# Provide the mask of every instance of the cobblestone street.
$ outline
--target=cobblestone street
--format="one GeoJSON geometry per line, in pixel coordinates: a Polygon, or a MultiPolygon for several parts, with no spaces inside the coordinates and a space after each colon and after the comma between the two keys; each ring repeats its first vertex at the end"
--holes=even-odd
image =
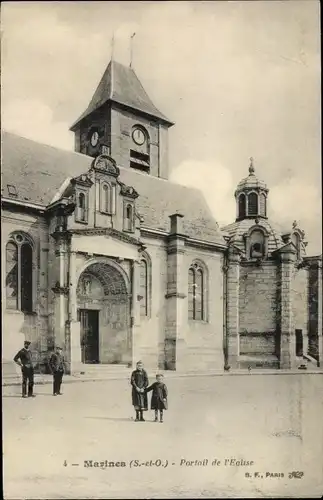
{"type": "Polygon", "coordinates": [[[169,407],[163,424],[153,422],[152,411],[146,412],[146,423],[134,423],[129,384],[125,381],[90,382],[63,385],[64,396],[55,398],[51,396],[51,386],[36,386],[36,399],[21,399],[19,386],[3,388],[4,447],[4,495],[6,499],[35,498],[127,498],[208,497],[321,496],[323,489],[322,454],[322,423],[323,419],[322,375],[255,375],[227,376],[165,379],[169,390],[169,407]],[[84,467],[84,460],[124,462],[126,467],[84,467]],[[162,464],[135,466],[135,459],[141,463],[160,459],[162,464]],[[290,479],[288,474],[293,471],[304,472],[303,477],[290,479]],[[265,473],[275,473],[281,476],[272,477],[265,473]],[[238,465],[229,459],[235,459],[243,465],[238,465]],[[249,467],[243,462],[254,462],[249,467]],[[195,465],[196,459],[203,464],[195,465]]]}

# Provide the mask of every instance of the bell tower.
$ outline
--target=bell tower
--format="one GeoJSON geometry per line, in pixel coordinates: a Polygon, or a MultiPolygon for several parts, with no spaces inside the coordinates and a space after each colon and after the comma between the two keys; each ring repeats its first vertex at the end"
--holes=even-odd
{"type": "Polygon", "coordinates": [[[120,167],[133,169],[157,177],[168,179],[168,130],[173,124],[153,104],[138,78],[133,69],[112,60],[107,67],[95,92],[87,108],[70,129],[75,135],[75,151],[90,156],[95,157],[104,152],[112,156],[120,167]]]}

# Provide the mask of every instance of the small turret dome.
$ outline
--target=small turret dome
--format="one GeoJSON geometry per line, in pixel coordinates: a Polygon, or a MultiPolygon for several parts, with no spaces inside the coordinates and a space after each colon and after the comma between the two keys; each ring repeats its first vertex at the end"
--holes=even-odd
{"type": "Polygon", "coordinates": [[[236,203],[237,207],[237,214],[236,221],[248,218],[267,218],[267,195],[269,191],[265,182],[257,178],[255,174],[255,170],[253,162],[253,158],[250,158],[249,175],[240,181],[235,192],[236,203]]]}

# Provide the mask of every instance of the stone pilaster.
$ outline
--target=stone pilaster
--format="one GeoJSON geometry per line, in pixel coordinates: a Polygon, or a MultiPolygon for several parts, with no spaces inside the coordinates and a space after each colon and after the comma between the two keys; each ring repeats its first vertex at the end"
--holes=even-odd
{"type": "Polygon", "coordinates": [[[308,257],[306,261],[308,268],[308,278],[309,298],[308,302],[309,324],[309,355],[317,360],[317,365],[321,367],[323,366],[323,352],[322,309],[322,260],[318,257],[308,257]]]}
{"type": "Polygon", "coordinates": [[[69,319],[69,286],[68,279],[69,275],[68,262],[69,257],[68,254],[68,235],[64,232],[61,234],[55,235],[56,242],[55,249],[55,258],[54,267],[56,271],[55,284],[52,289],[54,293],[54,337],[56,345],[61,345],[65,352],[66,330],[66,323],[69,319]]]}
{"type": "Polygon", "coordinates": [[[240,252],[234,247],[229,247],[228,252],[228,256],[226,272],[226,353],[226,364],[231,368],[235,369],[239,367],[239,353],[240,349],[239,342],[239,288],[240,266],[240,252]]]}
{"type": "Polygon", "coordinates": [[[279,300],[279,304],[280,312],[279,316],[280,346],[280,369],[290,369],[296,367],[296,351],[295,332],[292,309],[292,281],[293,273],[296,257],[296,250],[290,245],[286,245],[280,252],[280,280],[279,285],[280,289],[279,300]]]}
{"type": "Polygon", "coordinates": [[[132,294],[131,301],[131,351],[132,366],[135,367],[137,362],[140,358],[140,304],[138,298],[140,287],[140,260],[133,260],[131,266],[131,284],[132,288],[131,293],[132,294]]]}
{"type": "Polygon", "coordinates": [[[171,226],[170,234],[168,238],[167,257],[167,292],[165,296],[166,300],[166,325],[165,348],[165,361],[167,369],[175,370],[180,370],[185,369],[185,353],[186,349],[185,336],[185,324],[187,323],[186,300],[186,282],[185,280],[187,271],[184,260],[185,254],[185,238],[183,235],[182,221],[183,215],[177,213],[170,216],[171,226]]]}
{"type": "Polygon", "coordinates": [[[69,282],[69,287],[68,322],[67,329],[69,333],[68,338],[69,342],[66,346],[67,351],[66,354],[70,364],[70,373],[72,374],[79,373],[82,369],[81,342],[81,330],[77,315],[77,287],[76,264],[76,253],[69,250],[69,268],[68,272],[69,282]]]}

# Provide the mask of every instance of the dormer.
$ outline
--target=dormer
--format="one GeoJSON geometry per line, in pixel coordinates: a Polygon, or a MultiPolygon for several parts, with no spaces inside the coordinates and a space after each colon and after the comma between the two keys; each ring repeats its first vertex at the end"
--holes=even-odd
{"type": "Polygon", "coordinates": [[[136,228],[136,220],[135,199],[139,196],[135,189],[120,182],[120,194],[123,199],[123,230],[130,233],[134,233],[136,228]]]}
{"type": "Polygon", "coordinates": [[[101,154],[92,163],[91,171],[93,172],[95,184],[95,195],[96,201],[95,208],[96,212],[105,216],[114,216],[116,213],[116,202],[118,179],[120,171],[116,164],[115,160],[107,154],[101,154]]]}
{"type": "Polygon", "coordinates": [[[256,224],[252,225],[249,229],[243,236],[245,244],[245,255],[247,260],[263,260],[267,259],[268,255],[268,243],[270,235],[266,227],[260,224],[258,218],[256,224]]]}
{"type": "Polygon", "coordinates": [[[75,210],[75,223],[88,224],[89,206],[89,192],[93,182],[88,174],[83,174],[71,180],[71,184],[74,188],[75,210]]]}
{"type": "Polygon", "coordinates": [[[305,241],[305,232],[298,227],[297,221],[294,221],[291,230],[286,232],[282,234],[282,239],[284,243],[288,243],[292,242],[296,250],[296,259],[299,263],[306,255],[306,251],[307,241],[305,241]]]}

